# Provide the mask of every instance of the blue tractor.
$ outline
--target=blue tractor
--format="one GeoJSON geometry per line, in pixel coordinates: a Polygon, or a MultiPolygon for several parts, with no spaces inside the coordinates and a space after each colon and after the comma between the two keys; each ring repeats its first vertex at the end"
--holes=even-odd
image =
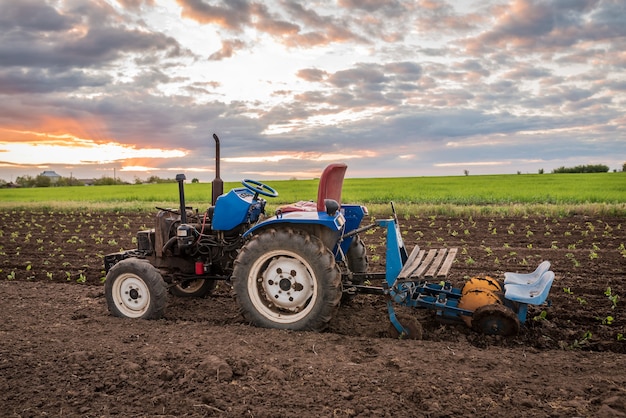
{"type": "Polygon", "coordinates": [[[177,175],[179,194],[179,208],[158,208],[154,228],[137,232],[137,248],[106,255],[104,261],[106,275],[105,294],[110,313],[120,317],[152,319],[161,318],[165,312],[167,295],[205,297],[214,289],[217,281],[224,280],[232,284],[243,315],[249,321],[257,326],[297,330],[321,330],[325,328],[342,300],[350,297],[349,290],[360,281],[368,266],[365,246],[358,234],[360,224],[368,209],[362,206],[341,204],[341,191],[347,165],[331,164],[321,173],[317,202],[299,202],[279,208],[274,216],[265,219],[266,198],[279,196],[273,188],[258,181],[243,179],[242,186],[224,194],[219,171],[219,138],[214,134],[216,146],[216,178],[213,182],[212,206],[201,212],[186,205],[184,194],[184,174],[177,175]]]}

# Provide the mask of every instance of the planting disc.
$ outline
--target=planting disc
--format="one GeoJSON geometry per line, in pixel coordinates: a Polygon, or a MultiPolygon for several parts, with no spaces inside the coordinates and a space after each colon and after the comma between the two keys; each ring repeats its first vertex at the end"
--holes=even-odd
{"type": "Polygon", "coordinates": [[[480,307],[474,313],[472,323],[472,327],[475,331],[490,335],[496,335],[507,336],[516,335],[520,329],[520,323],[515,313],[509,308],[500,304],[493,304],[480,307]]]}
{"type": "MultiPolygon", "coordinates": [[[[458,304],[458,308],[470,311],[474,311],[483,306],[497,304],[501,304],[502,302],[500,295],[502,293],[480,288],[476,288],[474,289],[463,293],[458,304]]],[[[468,316],[460,316],[468,326],[472,327],[472,317],[468,316]]]]}

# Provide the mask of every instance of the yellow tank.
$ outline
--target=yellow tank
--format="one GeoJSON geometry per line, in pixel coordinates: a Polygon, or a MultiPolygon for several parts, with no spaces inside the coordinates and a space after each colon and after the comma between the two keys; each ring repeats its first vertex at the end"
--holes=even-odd
{"type": "Polygon", "coordinates": [[[465,284],[462,290],[462,295],[476,289],[483,289],[492,291],[497,292],[502,292],[502,287],[499,282],[495,279],[489,276],[475,276],[468,280],[465,284]]]}
{"type": "MultiPolygon", "coordinates": [[[[494,304],[502,304],[502,293],[501,286],[493,279],[488,276],[484,278],[473,278],[468,281],[463,288],[461,297],[459,301],[458,308],[470,311],[474,311],[482,306],[494,304]]],[[[468,316],[461,316],[461,317],[468,327],[471,327],[472,321],[472,317],[468,316]]]]}

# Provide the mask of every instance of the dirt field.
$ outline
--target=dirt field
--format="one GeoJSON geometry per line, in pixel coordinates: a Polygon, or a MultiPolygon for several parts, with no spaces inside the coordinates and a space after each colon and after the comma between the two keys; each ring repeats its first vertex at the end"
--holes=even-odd
{"type": "MultiPolygon", "coordinates": [[[[405,243],[426,248],[448,246],[461,248],[449,278],[458,287],[470,276],[487,274],[500,279],[505,271],[531,272],[542,260],[550,260],[556,276],[549,307],[533,308],[519,336],[505,338],[480,336],[462,326],[440,325],[429,311],[413,310],[426,331],[422,342],[390,339],[384,299],[362,294],[341,309],[325,333],[289,332],[255,328],[243,322],[230,289],[222,283],[212,297],[205,299],[182,299],[169,296],[166,318],[155,322],[114,318],[107,312],[101,280],[103,276],[102,255],[134,246],[135,230],[152,226],[152,214],[45,213],[0,211],[0,416],[15,417],[64,416],[279,417],[306,416],[437,417],[492,416],[535,417],[626,417],[626,219],[577,216],[559,218],[531,217],[473,218],[420,217],[402,220],[405,243]]],[[[384,271],[384,243],[382,231],[364,235],[372,270],[384,271]]]]}

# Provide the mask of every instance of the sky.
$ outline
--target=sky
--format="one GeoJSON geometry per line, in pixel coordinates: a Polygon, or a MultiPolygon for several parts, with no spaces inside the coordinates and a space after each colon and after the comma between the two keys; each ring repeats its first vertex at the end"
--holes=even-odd
{"type": "Polygon", "coordinates": [[[173,178],[180,172],[204,182],[215,178],[215,144],[212,134],[220,136],[222,180],[316,178],[328,163],[343,162],[348,165],[347,177],[401,177],[531,173],[588,164],[603,164],[620,171],[626,160],[626,8],[624,0],[416,0],[227,0],[0,0],[0,179],[13,182],[16,177],[52,170],[65,177],[85,178],[116,177],[129,181],[150,177],[173,178]]]}

